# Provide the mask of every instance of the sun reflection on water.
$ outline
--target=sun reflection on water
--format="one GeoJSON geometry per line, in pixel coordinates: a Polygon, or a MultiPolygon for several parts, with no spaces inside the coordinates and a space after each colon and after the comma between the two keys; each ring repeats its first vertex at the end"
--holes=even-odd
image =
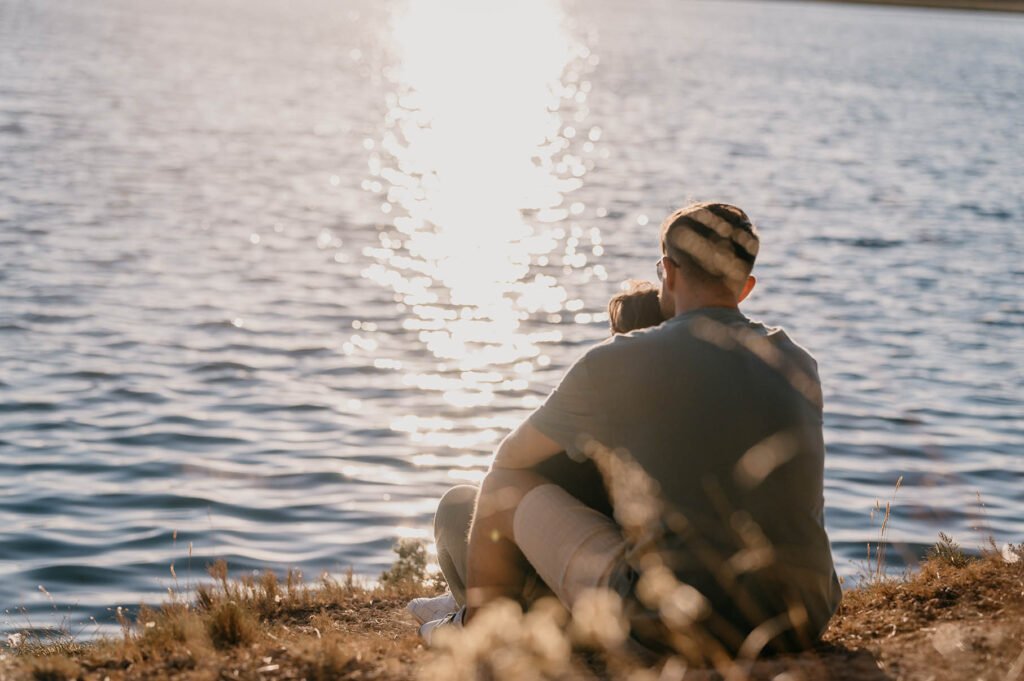
{"type": "MultiPolygon", "coordinates": [[[[407,386],[439,393],[453,407],[490,406],[498,394],[521,394],[521,405],[536,399],[526,394],[534,368],[546,364],[542,345],[562,341],[555,321],[574,318],[581,306],[560,284],[560,274],[586,267],[590,256],[577,250],[584,231],[570,222],[585,206],[566,197],[581,185],[588,166],[572,152],[577,135],[591,150],[601,131],[577,132],[585,115],[586,89],[570,66],[590,54],[567,33],[561,11],[553,0],[523,0],[514,4],[489,0],[447,0],[443,3],[413,0],[393,17],[393,37],[398,65],[386,74],[394,83],[381,140],[366,140],[371,176],[363,187],[382,196],[381,209],[389,224],[381,230],[379,246],[365,251],[374,261],[363,276],[394,290],[405,328],[415,332],[431,361],[401,364],[407,386]]],[[[426,445],[484,449],[500,436],[500,430],[486,427],[458,433],[450,419],[408,419],[392,426],[426,445]]],[[[591,267],[587,276],[603,278],[603,270],[591,267]]],[[[591,233],[591,243],[600,244],[600,235],[591,233]]]]}

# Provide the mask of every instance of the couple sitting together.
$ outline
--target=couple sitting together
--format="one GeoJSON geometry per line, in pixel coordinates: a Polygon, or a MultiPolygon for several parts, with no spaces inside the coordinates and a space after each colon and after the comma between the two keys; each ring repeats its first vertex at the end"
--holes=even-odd
{"type": "Polygon", "coordinates": [[[679,652],[694,663],[804,649],[818,639],[842,598],[823,521],[823,473],[822,394],[815,360],[780,329],[749,320],[737,308],[756,284],[751,272],[759,249],[759,233],[743,211],[728,204],[702,203],[679,209],[662,223],[657,271],[661,287],[635,284],[608,304],[614,336],[583,353],[544,403],[503,440],[480,487],[457,486],[442,497],[434,522],[438,559],[451,594],[414,600],[409,606],[427,640],[443,628],[469,626],[478,610],[498,599],[511,599],[527,606],[541,595],[555,595],[569,610],[593,589],[616,593],[630,627],[631,646],[657,654],[679,652]]]}

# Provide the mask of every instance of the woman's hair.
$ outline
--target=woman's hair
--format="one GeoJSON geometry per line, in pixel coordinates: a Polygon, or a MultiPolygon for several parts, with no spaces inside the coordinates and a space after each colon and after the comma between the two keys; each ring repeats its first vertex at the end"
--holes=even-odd
{"type": "Polygon", "coordinates": [[[660,325],[664,320],[661,311],[658,296],[658,288],[651,282],[635,280],[625,282],[625,290],[618,293],[611,298],[608,305],[609,320],[612,332],[618,334],[627,333],[634,330],[660,325]]]}

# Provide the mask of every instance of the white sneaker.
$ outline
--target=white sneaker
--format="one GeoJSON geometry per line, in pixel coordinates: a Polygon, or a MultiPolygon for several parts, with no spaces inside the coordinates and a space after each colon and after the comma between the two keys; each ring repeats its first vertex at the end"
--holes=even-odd
{"type": "Polygon", "coordinates": [[[451,592],[435,597],[425,597],[413,599],[407,604],[406,608],[421,625],[441,618],[458,609],[458,605],[451,592]]]}
{"type": "Polygon", "coordinates": [[[419,635],[429,647],[432,643],[432,639],[434,635],[438,630],[452,627],[462,629],[466,609],[464,605],[462,608],[443,617],[423,624],[419,629],[419,635]]]}

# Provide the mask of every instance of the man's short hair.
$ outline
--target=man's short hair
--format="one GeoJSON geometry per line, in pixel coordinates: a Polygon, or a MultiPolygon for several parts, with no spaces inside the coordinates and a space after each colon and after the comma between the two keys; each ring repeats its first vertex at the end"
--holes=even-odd
{"type": "Polygon", "coordinates": [[[744,211],[730,204],[706,202],[692,204],[676,211],[663,221],[660,232],[662,252],[675,262],[686,276],[707,282],[723,283],[731,289],[741,288],[752,270],[759,248],[759,232],[744,211]]]}

